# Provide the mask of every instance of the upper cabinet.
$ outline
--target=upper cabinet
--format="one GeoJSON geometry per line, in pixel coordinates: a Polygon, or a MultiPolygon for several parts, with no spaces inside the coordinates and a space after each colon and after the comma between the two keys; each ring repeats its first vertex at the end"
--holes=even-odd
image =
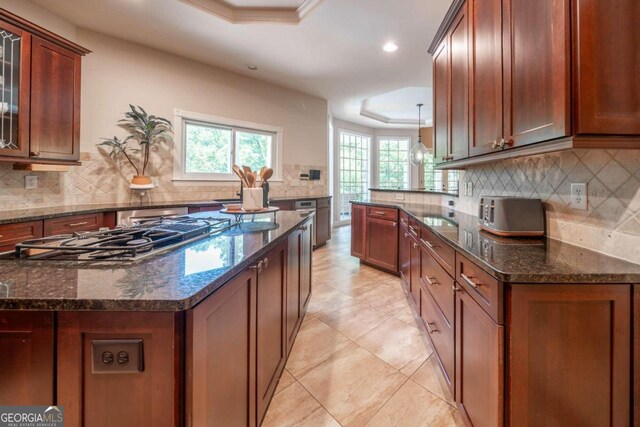
{"type": "Polygon", "coordinates": [[[0,80],[1,89],[0,110],[2,117],[0,125],[0,161],[25,163],[77,164],[79,157],[81,57],[90,51],[4,10],[0,9],[0,57],[2,65],[0,80]]]}
{"type": "Polygon", "coordinates": [[[619,0],[614,8],[609,1],[546,0],[534,2],[527,0],[455,0],[430,48],[434,64],[434,123],[442,129],[448,129],[446,140],[436,132],[436,161],[448,163],[440,166],[453,168],[500,158],[572,148],[640,148],[640,80],[637,75],[640,64],[637,42],[640,38],[640,27],[634,24],[640,17],[640,10],[636,0],[619,0]],[[449,61],[442,61],[443,52],[449,56],[449,61]],[[442,83],[440,76],[447,76],[447,84],[442,83]],[[442,156],[445,145],[448,153],[442,156]]]}

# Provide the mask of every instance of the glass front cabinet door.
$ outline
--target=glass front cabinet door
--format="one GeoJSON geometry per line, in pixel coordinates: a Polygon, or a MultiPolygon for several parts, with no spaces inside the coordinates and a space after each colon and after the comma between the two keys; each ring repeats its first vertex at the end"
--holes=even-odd
{"type": "Polygon", "coordinates": [[[29,128],[30,60],[31,38],[30,34],[10,24],[0,21],[0,62],[3,66],[0,70],[0,111],[1,115],[0,128],[0,157],[29,157],[29,128]]]}

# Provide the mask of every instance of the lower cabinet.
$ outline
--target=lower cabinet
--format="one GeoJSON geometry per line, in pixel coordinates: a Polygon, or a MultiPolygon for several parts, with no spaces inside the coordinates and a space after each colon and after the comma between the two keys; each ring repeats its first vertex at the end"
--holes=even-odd
{"type": "Polygon", "coordinates": [[[443,371],[445,379],[452,394],[455,395],[455,364],[454,341],[454,331],[452,325],[449,325],[445,317],[439,309],[429,291],[421,287],[419,308],[421,317],[427,329],[429,338],[437,356],[440,365],[443,371]]]}
{"type": "Polygon", "coordinates": [[[312,292],[312,261],[313,241],[312,236],[314,232],[313,226],[313,222],[309,222],[302,226],[300,258],[300,310],[303,316],[305,313],[311,298],[312,292]]]}
{"type": "Polygon", "coordinates": [[[54,354],[54,317],[52,312],[37,312],[1,311],[0,317],[0,405],[9,406],[42,405],[54,405],[54,366],[53,362],[54,354]]]}
{"type": "MultiPolygon", "coordinates": [[[[456,294],[455,353],[456,385],[455,390],[456,402],[466,423],[474,426],[503,426],[504,390],[504,327],[495,323],[492,319],[464,289],[459,288],[456,294]]],[[[515,418],[514,426],[523,426],[522,419],[515,418]]],[[[549,425],[546,421],[542,423],[535,423],[531,425],[549,425]]]]}
{"type": "MultiPolygon", "coordinates": [[[[640,426],[640,328],[633,328],[634,338],[633,353],[634,367],[633,365],[634,379],[633,404],[634,426],[640,426]]],[[[634,285],[633,290],[634,298],[634,307],[633,318],[636,325],[640,322],[640,285],[634,285]]]]}
{"type": "Polygon", "coordinates": [[[398,225],[396,221],[367,217],[366,222],[366,240],[365,258],[367,262],[387,270],[396,272],[398,269],[398,225]]]}
{"type": "Polygon", "coordinates": [[[318,200],[318,206],[316,210],[315,225],[316,223],[316,247],[318,247],[326,244],[326,243],[331,237],[331,212],[330,201],[328,198],[326,201],[322,201],[322,205],[318,200]]]}
{"type": "MultiPolygon", "coordinates": [[[[508,424],[523,426],[547,425],[608,426],[629,426],[631,422],[631,382],[630,367],[632,363],[630,349],[632,312],[631,285],[514,285],[507,288],[509,293],[507,309],[508,346],[508,365],[507,376],[511,382],[508,397],[508,424]]],[[[478,345],[483,345],[483,341],[474,342],[473,350],[477,358],[478,345]]]]}
{"type": "Polygon", "coordinates": [[[351,215],[351,255],[360,259],[364,260],[366,256],[366,222],[367,224],[366,206],[352,204],[351,215]]]}
{"type": "Polygon", "coordinates": [[[399,263],[399,272],[404,284],[407,289],[410,289],[411,281],[411,241],[409,237],[408,228],[407,224],[401,221],[399,231],[399,247],[398,251],[399,263]]]}
{"type": "Polygon", "coordinates": [[[43,236],[43,221],[30,221],[28,222],[24,222],[12,224],[0,225],[0,252],[10,251],[14,249],[15,245],[29,239],[38,238],[43,236]]]}
{"type": "Polygon", "coordinates": [[[269,252],[258,265],[257,284],[257,324],[256,371],[257,415],[259,424],[264,416],[271,398],[275,390],[286,360],[285,304],[286,276],[286,255],[287,246],[286,242],[269,252]]]}
{"type": "Polygon", "coordinates": [[[420,298],[421,286],[420,288],[421,279],[420,281],[422,267],[420,246],[415,238],[410,235],[409,239],[410,245],[409,244],[410,262],[410,292],[416,305],[420,310],[421,296],[420,298]]]}

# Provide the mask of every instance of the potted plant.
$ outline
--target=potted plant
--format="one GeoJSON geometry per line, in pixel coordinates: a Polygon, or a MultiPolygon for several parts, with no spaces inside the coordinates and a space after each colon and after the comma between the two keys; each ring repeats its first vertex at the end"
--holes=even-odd
{"type": "Polygon", "coordinates": [[[116,135],[112,138],[102,138],[103,142],[99,143],[98,146],[106,146],[111,148],[109,156],[114,159],[120,156],[124,156],[134,169],[135,173],[131,182],[132,185],[152,185],[152,181],[150,177],[146,175],[146,170],[149,163],[150,151],[152,146],[162,141],[172,140],[172,125],[169,120],[153,115],[149,115],[142,107],[130,105],[131,110],[125,113],[125,118],[118,121],[118,125],[130,133],[125,139],[119,139],[116,135]],[[135,141],[139,144],[139,148],[133,148],[128,145],[130,141],[135,141]],[[134,158],[134,154],[140,155],[138,159],[134,158]]]}

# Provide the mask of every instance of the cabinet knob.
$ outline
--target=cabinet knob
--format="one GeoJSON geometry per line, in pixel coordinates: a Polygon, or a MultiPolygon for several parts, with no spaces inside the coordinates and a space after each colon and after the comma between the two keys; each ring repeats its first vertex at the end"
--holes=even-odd
{"type": "Polygon", "coordinates": [[[30,157],[36,157],[40,156],[41,153],[38,151],[31,151],[30,153],[30,157]]]}
{"type": "Polygon", "coordinates": [[[430,325],[435,325],[435,323],[431,322],[425,322],[427,329],[429,333],[429,334],[433,334],[439,331],[436,329],[431,327],[433,326],[430,325]]]}
{"type": "Polygon", "coordinates": [[[269,263],[269,258],[267,257],[266,256],[262,262],[263,264],[263,268],[266,269],[268,267],[269,263]]]}
{"type": "Polygon", "coordinates": [[[452,294],[456,294],[455,293],[460,291],[462,289],[458,287],[454,285],[451,286],[451,290],[452,294]]]}
{"type": "Polygon", "coordinates": [[[417,248],[418,248],[418,244],[414,242],[413,245],[414,249],[417,248]]]}
{"type": "Polygon", "coordinates": [[[494,140],[491,145],[494,150],[498,148],[498,141],[496,140],[494,140]]]}
{"type": "Polygon", "coordinates": [[[263,261],[261,260],[255,265],[249,267],[250,269],[258,272],[259,274],[262,270],[263,266],[263,261]]]}

